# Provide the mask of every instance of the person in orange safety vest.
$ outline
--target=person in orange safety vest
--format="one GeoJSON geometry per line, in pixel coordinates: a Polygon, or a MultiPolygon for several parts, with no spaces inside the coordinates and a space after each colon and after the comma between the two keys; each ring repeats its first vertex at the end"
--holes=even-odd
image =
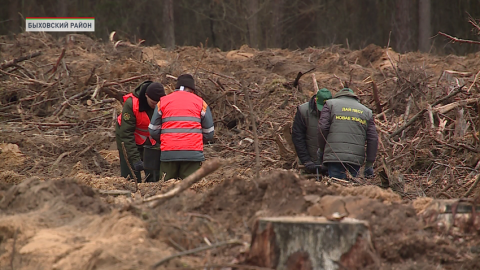
{"type": "MultiPolygon", "coordinates": [[[[124,144],[129,163],[134,170],[137,181],[141,181],[141,173],[144,169],[143,162],[143,147],[155,145],[158,143],[149,135],[148,127],[156,104],[165,93],[164,87],[161,83],[149,81],[145,81],[135,88],[133,92],[123,96],[123,107],[122,112],[118,117],[115,131],[117,147],[120,158],[121,176],[127,178],[134,179],[126,162],[126,158],[123,153],[122,141],[124,144]]],[[[154,179],[153,175],[159,176],[158,172],[154,174],[146,169],[145,174],[150,176],[145,180],[151,183],[160,179],[154,179]]]]}
{"type": "Polygon", "coordinates": [[[160,160],[160,176],[164,176],[165,180],[176,178],[185,178],[200,168],[201,162],[205,160],[203,149],[204,144],[213,140],[214,130],[214,124],[212,114],[210,108],[204,100],[195,94],[195,83],[193,77],[189,74],[183,74],[178,77],[174,92],[166,96],[162,97],[156,106],[149,127],[149,131],[152,138],[160,142],[161,157],[160,160]]]}

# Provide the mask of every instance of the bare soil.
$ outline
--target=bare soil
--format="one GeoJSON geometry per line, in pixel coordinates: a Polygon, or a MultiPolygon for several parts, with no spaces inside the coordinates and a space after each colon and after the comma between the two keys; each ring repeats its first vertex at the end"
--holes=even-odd
{"type": "Polygon", "coordinates": [[[252,227],[257,217],[291,215],[329,216],[335,212],[369,221],[376,260],[367,269],[480,269],[480,217],[447,231],[425,219],[425,210],[434,202],[444,198],[475,200],[480,196],[477,180],[480,156],[478,133],[480,127],[477,78],[480,62],[477,56],[439,56],[417,53],[399,54],[389,49],[371,45],[360,51],[352,51],[336,46],[292,51],[276,49],[260,51],[245,46],[236,51],[223,52],[213,48],[183,47],[168,51],[158,46],[146,47],[136,44],[94,41],[83,35],[73,35],[57,40],[47,34],[27,34],[0,37],[0,110],[0,269],[148,269],[164,257],[209,244],[234,239],[242,241],[243,245],[227,246],[171,259],[158,268],[204,268],[207,264],[230,269],[233,264],[244,264],[248,253],[252,227]],[[156,183],[140,183],[137,192],[133,182],[119,177],[119,160],[114,141],[114,121],[121,109],[120,97],[145,79],[161,81],[169,92],[173,90],[176,76],[186,72],[195,75],[199,93],[211,106],[215,121],[215,143],[205,146],[206,159],[217,157],[230,161],[226,165],[159,207],[152,209],[139,202],[144,198],[169,191],[179,180],[156,183]],[[312,73],[321,86],[337,92],[346,81],[359,95],[362,102],[375,111],[379,109],[374,100],[372,80],[377,85],[383,114],[377,113],[376,122],[381,139],[374,180],[357,179],[347,184],[325,178],[318,182],[298,170],[288,134],[296,106],[308,100],[314,93],[312,73]],[[244,90],[249,92],[255,113],[260,152],[260,170],[257,178],[252,124],[244,90]],[[40,50],[42,55],[11,65],[7,62],[40,50]],[[129,190],[132,196],[101,194],[106,190],[129,190]],[[389,170],[390,189],[381,188],[382,174],[389,170]],[[433,107],[430,119],[427,106],[452,93],[456,93],[433,107]],[[391,136],[418,113],[419,117],[396,136],[391,136]],[[457,106],[447,110],[442,107],[456,102],[457,106]],[[299,79],[294,87],[298,72],[307,73],[299,79]]]}

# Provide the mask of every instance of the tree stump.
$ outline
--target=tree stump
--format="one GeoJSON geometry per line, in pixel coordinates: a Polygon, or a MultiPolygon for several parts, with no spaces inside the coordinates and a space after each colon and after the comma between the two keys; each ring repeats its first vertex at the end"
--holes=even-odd
{"type": "Polygon", "coordinates": [[[367,222],[349,218],[344,218],[337,221],[328,220],[324,217],[299,216],[297,217],[280,217],[260,218],[255,222],[249,254],[246,261],[248,264],[280,270],[291,270],[296,269],[309,270],[326,269],[330,270],[343,269],[361,269],[375,261],[372,244],[371,245],[369,226],[367,222]]]}

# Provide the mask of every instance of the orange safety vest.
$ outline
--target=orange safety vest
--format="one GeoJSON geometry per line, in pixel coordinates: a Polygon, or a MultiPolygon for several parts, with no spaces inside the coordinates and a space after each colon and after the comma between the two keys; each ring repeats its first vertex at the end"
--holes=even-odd
{"type": "Polygon", "coordinates": [[[160,145],[161,151],[171,151],[184,150],[203,151],[203,139],[201,123],[201,115],[204,104],[206,104],[203,99],[192,93],[181,91],[176,91],[161,98],[159,103],[162,116],[162,127],[160,141],[160,145]]]}
{"type": "MultiPolygon", "coordinates": [[[[148,137],[152,145],[156,145],[156,141],[151,137],[148,128],[149,123],[150,125],[150,119],[146,112],[139,112],[139,99],[132,94],[134,93],[130,93],[123,96],[124,103],[128,98],[132,98],[133,108],[133,112],[136,119],[136,125],[134,133],[135,141],[137,145],[143,145],[148,137]]],[[[120,114],[117,119],[119,125],[121,125],[122,118],[122,114],[120,114]]]]}

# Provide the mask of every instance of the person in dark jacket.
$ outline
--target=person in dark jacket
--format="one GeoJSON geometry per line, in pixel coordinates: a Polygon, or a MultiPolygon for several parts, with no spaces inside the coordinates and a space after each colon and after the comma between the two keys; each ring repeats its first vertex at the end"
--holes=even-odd
{"type": "Polygon", "coordinates": [[[322,110],[318,125],[319,141],[318,157],[321,162],[327,165],[329,176],[341,179],[347,179],[346,171],[348,170],[352,177],[356,177],[359,171],[361,166],[365,164],[364,176],[368,178],[373,177],[374,173],[373,164],[375,160],[378,148],[378,137],[372,111],[360,103],[357,96],[350,88],[345,88],[334,95],[333,99],[328,100],[322,110]]]}
{"type": "MultiPolygon", "coordinates": [[[[145,81],[135,88],[133,92],[122,97],[124,102],[122,112],[118,117],[115,130],[117,147],[120,158],[121,176],[127,178],[134,179],[126,162],[127,158],[124,156],[122,144],[123,143],[126,151],[129,163],[134,171],[136,180],[141,181],[141,173],[144,169],[143,162],[143,154],[144,146],[152,146],[158,143],[149,135],[148,127],[156,104],[165,93],[164,87],[161,83],[149,81],[145,81]]],[[[149,174],[146,181],[151,182],[158,181],[159,178],[154,179],[153,175],[160,176],[145,169],[145,174],[149,174]]]]}
{"type": "Polygon", "coordinates": [[[203,149],[204,143],[208,142],[213,140],[214,132],[214,124],[210,108],[204,100],[195,94],[195,83],[193,77],[189,74],[183,74],[178,77],[174,92],[160,99],[156,106],[151,122],[148,128],[151,136],[160,143],[161,156],[160,175],[164,176],[164,180],[168,180],[174,178],[185,178],[200,168],[201,162],[205,160],[203,149]]]}
{"type": "Polygon", "coordinates": [[[333,96],[327,88],[321,88],[315,95],[311,97],[310,101],[302,104],[297,107],[297,111],[294,118],[292,129],[292,140],[300,163],[304,165],[306,173],[316,173],[317,165],[321,165],[318,160],[317,154],[318,144],[318,127],[317,129],[320,114],[325,102],[333,96]]]}

